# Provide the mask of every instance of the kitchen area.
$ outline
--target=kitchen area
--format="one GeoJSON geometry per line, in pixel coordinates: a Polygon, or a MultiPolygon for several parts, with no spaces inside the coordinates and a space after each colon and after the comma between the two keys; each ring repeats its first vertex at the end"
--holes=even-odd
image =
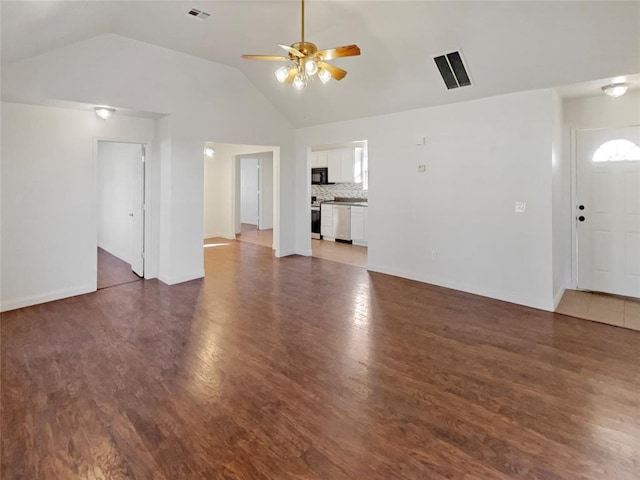
{"type": "Polygon", "coordinates": [[[367,141],[359,141],[348,143],[311,148],[311,222],[312,256],[334,261],[363,267],[367,267],[368,169],[367,141]]]}

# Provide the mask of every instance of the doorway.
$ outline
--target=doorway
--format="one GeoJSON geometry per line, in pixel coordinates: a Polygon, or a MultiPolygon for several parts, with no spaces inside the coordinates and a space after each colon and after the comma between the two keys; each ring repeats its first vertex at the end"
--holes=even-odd
{"type": "Polygon", "coordinates": [[[271,247],[273,243],[273,152],[261,152],[255,154],[241,155],[236,158],[237,173],[236,178],[236,191],[240,193],[236,197],[236,239],[243,241],[271,247]]]}
{"type": "Polygon", "coordinates": [[[274,250],[276,257],[287,255],[292,252],[280,252],[279,221],[280,196],[279,189],[280,163],[280,147],[274,146],[204,142],[204,234],[205,246],[212,243],[211,239],[237,240],[270,247],[274,250]],[[246,165],[257,165],[257,189],[255,182],[256,168],[252,168],[253,176],[251,182],[242,182],[242,165],[245,159],[254,159],[246,165]],[[245,213],[246,224],[243,224],[242,191],[244,185],[247,195],[252,197],[253,208],[245,213]],[[258,214],[255,212],[256,201],[258,214]]]}
{"type": "Polygon", "coordinates": [[[576,205],[577,285],[580,290],[606,293],[628,297],[640,298],[640,125],[621,128],[580,131],[576,133],[576,205]]]}
{"type": "Polygon", "coordinates": [[[97,288],[101,289],[141,280],[144,274],[144,227],[145,221],[144,208],[145,188],[144,179],[145,169],[144,165],[146,150],[146,144],[99,140],[97,144],[98,226],[97,232],[98,268],[97,288]]]}
{"type": "Polygon", "coordinates": [[[309,232],[311,239],[311,256],[337,262],[366,268],[368,261],[369,175],[368,152],[368,142],[364,140],[351,142],[312,146],[309,153],[310,183],[309,187],[310,213],[309,232]]]}

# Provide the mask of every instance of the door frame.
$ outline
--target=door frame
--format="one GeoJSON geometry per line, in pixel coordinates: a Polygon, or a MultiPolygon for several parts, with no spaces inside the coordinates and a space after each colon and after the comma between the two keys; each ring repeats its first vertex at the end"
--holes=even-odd
{"type": "Polygon", "coordinates": [[[578,173],[577,142],[578,132],[596,131],[609,130],[619,128],[636,127],[640,127],[640,124],[620,125],[604,127],[590,128],[570,128],[570,149],[571,191],[570,198],[571,203],[570,207],[571,215],[571,267],[571,288],[575,290],[580,290],[578,286],[578,258],[577,213],[578,203],[577,188],[578,184],[577,179],[578,173]]]}
{"type": "MultiPolygon", "coordinates": [[[[151,208],[149,200],[151,187],[151,169],[146,167],[151,156],[152,141],[145,139],[139,139],[104,137],[94,137],[93,154],[94,199],[94,234],[96,249],[96,266],[97,264],[98,226],[98,214],[99,202],[98,195],[99,189],[98,166],[98,147],[100,142],[132,144],[141,145],[143,149],[144,156],[142,181],[143,217],[142,221],[143,227],[143,278],[147,279],[151,278],[148,273],[150,269],[147,254],[150,250],[151,234],[150,228],[151,208]]],[[[96,290],[97,288],[97,271],[96,273],[96,290]]]]}

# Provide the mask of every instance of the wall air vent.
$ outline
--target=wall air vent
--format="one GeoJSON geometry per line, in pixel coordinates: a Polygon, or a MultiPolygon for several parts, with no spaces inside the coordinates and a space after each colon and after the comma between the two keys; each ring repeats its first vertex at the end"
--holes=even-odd
{"type": "Polygon", "coordinates": [[[471,81],[463,62],[460,52],[456,51],[447,54],[435,57],[434,58],[435,63],[448,89],[453,89],[471,85],[471,81]]]}
{"type": "Polygon", "coordinates": [[[188,13],[188,15],[190,15],[199,19],[204,20],[210,17],[211,15],[212,14],[193,8],[188,13]]]}

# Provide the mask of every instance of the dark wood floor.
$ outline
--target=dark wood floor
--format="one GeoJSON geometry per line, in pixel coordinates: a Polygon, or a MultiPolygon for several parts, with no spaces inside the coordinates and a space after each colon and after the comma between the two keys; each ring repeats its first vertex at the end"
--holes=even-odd
{"type": "Polygon", "coordinates": [[[127,263],[103,249],[98,247],[98,265],[97,288],[100,289],[111,287],[122,284],[142,280],[131,270],[131,265],[127,263]]]}
{"type": "Polygon", "coordinates": [[[558,479],[637,480],[640,469],[640,333],[463,294],[320,259],[297,257],[273,259],[270,248],[228,240],[229,245],[205,249],[207,278],[169,287],[157,281],[134,282],[87,295],[3,314],[2,321],[2,479],[318,479],[558,479]]]}

